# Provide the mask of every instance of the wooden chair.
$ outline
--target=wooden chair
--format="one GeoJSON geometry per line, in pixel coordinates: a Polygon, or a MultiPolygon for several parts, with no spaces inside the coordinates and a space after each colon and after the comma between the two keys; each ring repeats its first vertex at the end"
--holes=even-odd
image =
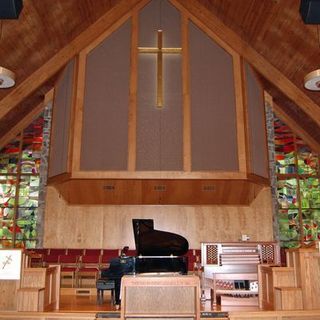
{"type": "Polygon", "coordinates": [[[77,255],[60,255],[59,258],[59,262],[61,266],[61,283],[63,283],[63,280],[67,279],[71,279],[71,286],[74,287],[75,283],[76,276],[75,276],[77,271],[79,268],[79,256],[77,255]]]}
{"type": "Polygon", "coordinates": [[[82,288],[82,280],[85,278],[94,279],[94,284],[99,277],[100,265],[100,255],[84,255],[83,257],[82,255],[80,266],[78,270],[77,268],[76,275],[76,281],[78,286],[82,288]]]}
{"type": "Polygon", "coordinates": [[[43,265],[43,257],[48,254],[48,249],[40,248],[36,248],[34,249],[28,249],[27,248],[26,253],[29,257],[29,266],[32,267],[42,267],[43,265]]]}

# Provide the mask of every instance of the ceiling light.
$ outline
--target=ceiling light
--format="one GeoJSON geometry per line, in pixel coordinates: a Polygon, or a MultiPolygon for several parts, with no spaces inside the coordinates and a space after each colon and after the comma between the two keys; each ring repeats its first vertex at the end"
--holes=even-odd
{"type": "Polygon", "coordinates": [[[11,71],[3,67],[0,67],[0,88],[9,88],[15,85],[15,74],[11,71]]]}
{"type": "Polygon", "coordinates": [[[318,70],[315,70],[306,75],[304,79],[304,87],[309,90],[316,91],[320,91],[320,69],[316,69],[318,70]]]}

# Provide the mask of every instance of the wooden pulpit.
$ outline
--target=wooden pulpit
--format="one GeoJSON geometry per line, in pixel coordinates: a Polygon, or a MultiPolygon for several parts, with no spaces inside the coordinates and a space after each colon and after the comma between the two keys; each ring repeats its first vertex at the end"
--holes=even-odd
{"type": "Polygon", "coordinates": [[[200,282],[199,277],[192,275],[180,275],[176,274],[166,275],[158,274],[156,275],[145,275],[125,276],[122,278],[121,293],[121,299],[122,303],[121,312],[121,319],[140,318],[145,318],[170,319],[183,317],[185,319],[200,319],[200,282]]]}

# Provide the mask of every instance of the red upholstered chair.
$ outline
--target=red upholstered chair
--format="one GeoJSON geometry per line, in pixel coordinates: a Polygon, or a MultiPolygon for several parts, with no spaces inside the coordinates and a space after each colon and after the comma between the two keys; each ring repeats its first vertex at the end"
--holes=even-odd
{"type": "Polygon", "coordinates": [[[137,255],[136,250],[128,250],[127,252],[127,256],[136,256],[137,255]]]}
{"type": "Polygon", "coordinates": [[[51,264],[59,264],[59,255],[53,254],[45,254],[44,256],[43,254],[42,261],[43,259],[43,264],[45,267],[51,264]]]}
{"type": "Polygon", "coordinates": [[[114,258],[115,258],[119,257],[120,253],[121,250],[117,249],[104,249],[103,251],[103,255],[101,256],[100,267],[101,268],[105,268],[109,267],[110,261],[114,258]]]}
{"type": "Polygon", "coordinates": [[[60,255],[59,258],[59,262],[61,266],[61,282],[63,285],[63,280],[67,279],[71,279],[71,286],[74,287],[75,283],[76,276],[76,272],[79,268],[79,256],[75,255],[60,255]]]}
{"type": "Polygon", "coordinates": [[[100,265],[100,260],[101,256],[99,255],[85,255],[81,257],[81,261],[79,269],[76,272],[76,277],[77,283],[79,287],[82,287],[83,283],[83,279],[90,279],[94,280],[94,284],[99,277],[100,265]]]}
{"type": "Polygon", "coordinates": [[[102,249],[86,249],[85,248],[84,253],[83,255],[87,255],[98,256],[102,255],[102,249]]]}
{"type": "Polygon", "coordinates": [[[62,248],[52,248],[50,249],[49,250],[49,254],[52,255],[57,255],[57,256],[61,255],[65,255],[66,253],[66,249],[62,248]]]}
{"type": "Polygon", "coordinates": [[[66,252],[67,255],[71,255],[82,256],[84,252],[84,249],[67,249],[66,252]]]}
{"type": "Polygon", "coordinates": [[[29,251],[33,252],[37,254],[41,254],[43,255],[48,254],[49,250],[50,249],[44,248],[36,248],[32,249],[30,249],[26,250],[29,251]]]}
{"type": "Polygon", "coordinates": [[[196,252],[197,254],[197,250],[191,249],[189,249],[187,253],[184,256],[188,257],[188,270],[189,272],[193,272],[195,269],[195,263],[198,261],[196,260],[200,261],[200,258],[197,258],[196,252]]]}

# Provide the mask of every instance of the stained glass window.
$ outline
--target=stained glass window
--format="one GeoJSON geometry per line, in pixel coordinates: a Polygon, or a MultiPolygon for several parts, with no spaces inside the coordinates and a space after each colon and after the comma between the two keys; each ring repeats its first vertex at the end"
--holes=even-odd
{"type": "Polygon", "coordinates": [[[298,207],[297,192],[297,180],[295,179],[288,179],[284,180],[278,180],[278,199],[279,207],[283,209],[294,209],[298,207]]]}
{"type": "Polygon", "coordinates": [[[275,142],[275,146],[277,174],[278,219],[280,235],[280,239],[283,247],[293,247],[298,245],[301,241],[308,242],[315,240],[320,239],[320,178],[319,155],[314,152],[299,136],[295,135],[289,127],[276,117],[274,122],[275,142]]]}
{"type": "Polygon", "coordinates": [[[25,129],[14,139],[0,150],[0,247],[35,247],[37,236],[37,220],[39,201],[39,194],[40,176],[39,171],[41,159],[44,120],[42,115],[25,129]]]}
{"type": "Polygon", "coordinates": [[[274,130],[275,128],[275,140],[276,162],[277,172],[281,174],[288,174],[296,172],[295,163],[295,154],[294,137],[290,129],[282,122],[278,119],[275,119],[274,130]]]}
{"type": "Polygon", "coordinates": [[[19,159],[20,141],[20,135],[18,135],[15,139],[8,144],[1,150],[0,151],[0,174],[4,173],[8,174],[9,173],[15,173],[17,169],[18,159],[19,159]]]}

